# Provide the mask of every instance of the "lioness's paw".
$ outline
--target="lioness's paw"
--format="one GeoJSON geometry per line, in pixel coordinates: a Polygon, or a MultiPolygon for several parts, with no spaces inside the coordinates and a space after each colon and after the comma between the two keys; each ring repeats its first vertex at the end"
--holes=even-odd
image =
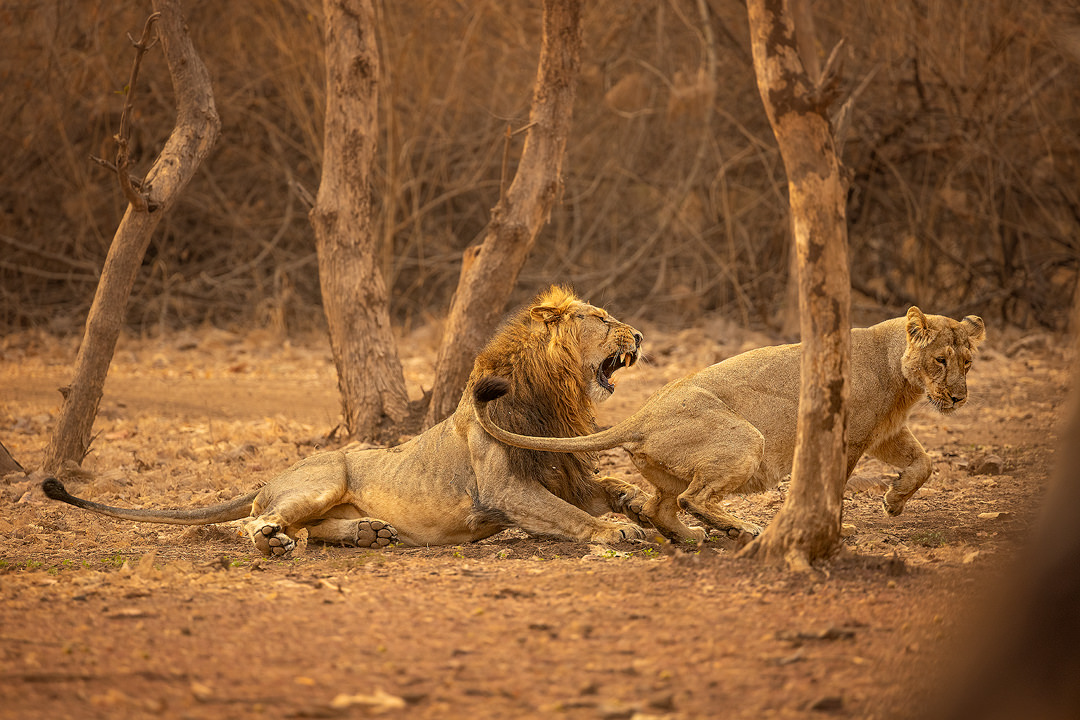
{"type": "Polygon", "coordinates": [[[903,511],[908,498],[902,498],[893,490],[891,489],[884,494],[882,506],[887,516],[894,517],[900,515],[903,511]]]}
{"type": "Polygon", "coordinates": [[[380,520],[369,518],[363,518],[356,521],[357,528],[354,546],[364,548],[380,548],[385,547],[397,541],[397,533],[393,526],[380,520]]]}
{"type": "Polygon", "coordinates": [[[266,557],[283,557],[289,555],[296,547],[295,541],[283,532],[280,526],[275,524],[266,524],[251,531],[251,536],[256,548],[266,557]]]}

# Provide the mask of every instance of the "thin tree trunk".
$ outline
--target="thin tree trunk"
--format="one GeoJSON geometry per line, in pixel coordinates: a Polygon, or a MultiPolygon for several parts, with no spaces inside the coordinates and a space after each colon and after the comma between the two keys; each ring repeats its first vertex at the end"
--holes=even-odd
{"type": "Polygon", "coordinates": [[[842,516],[842,497],[847,475],[846,408],[850,359],[850,285],[847,256],[846,185],[827,112],[830,99],[821,84],[810,82],[799,59],[788,0],[749,0],[748,5],[753,56],[760,93],[775,134],[788,175],[789,197],[797,256],[801,331],[801,382],[797,429],[798,438],[788,499],[762,535],[744,549],[743,555],[801,570],[831,553],[838,542],[842,516]]]}
{"type": "Polygon", "coordinates": [[[195,50],[185,29],[180,3],[173,0],[155,0],[154,7],[160,14],[157,30],[171,75],[178,106],[176,126],[142,185],[146,201],[129,205],[111,244],[89,314],[71,385],[61,390],[64,398],[56,426],[45,454],[44,470],[56,473],[67,462],[80,463],[89,449],[91,432],[129,297],[154,229],[178,197],[216,141],[220,128],[208,72],[195,50]]]}
{"type": "Polygon", "coordinates": [[[376,42],[374,9],[370,0],[325,0],[327,98],[322,175],[317,200],[310,217],[316,235],[322,300],[337,372],[344,419],[349,435],[361,439],[395,439],[399,428],[408,415],[408,401],[402,368],[390,322],[387,287],[379,268],[373,219],[371,170],[376,150],[379,58],[376,42]]]}
{"type": "Polygon", "coordinates": [[[451,306],[436,364],[435,379],[425,424],[430,427],[455,410],[477,354],[498,323],[520,271],[561,190],[561,169],[570,125],[580,63],[581,33],[581,0],[544,0],[543,38],[527,136],[519,166],[509,190],[492,211],[492,218],[482,245],[466,249],[459,281],[451,306]]]}
{"type": "Polygon", "coordinates": [[[10,473],[17,472],[25,472],[24,468],[20,464],[0,442],[0,476],[10,473]]]}

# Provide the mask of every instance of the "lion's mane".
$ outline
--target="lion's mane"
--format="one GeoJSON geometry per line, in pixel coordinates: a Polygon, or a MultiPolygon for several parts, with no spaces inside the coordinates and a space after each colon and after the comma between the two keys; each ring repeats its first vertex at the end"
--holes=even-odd
{"type": "MultiPolygon", "coordinates": [[[[517,433],[538,436],[564,437],[588,434],[595,430],[592,402],[588,394],[588,382],[582,362],[580,320],[577,309],[583,303],[566,287],[552,287],[507,321],[477,358],[466,393],[469,398],[476,382],[487,376],[499,376],[509,381],[509,392],[491,404],[491,411],[498,424],[517,433]]],[[[518,477],[537,478],[551,493],[578,506],[594,492],[591,480],[597,472],[596,454],[592,453],[554,453],[509,447],[510,468],[518,477]]]]}

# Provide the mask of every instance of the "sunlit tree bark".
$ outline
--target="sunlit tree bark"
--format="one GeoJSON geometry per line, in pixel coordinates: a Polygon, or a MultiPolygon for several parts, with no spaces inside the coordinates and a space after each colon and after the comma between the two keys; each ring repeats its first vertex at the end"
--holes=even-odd
{"type": "MultiPolygon", "coordinates": [[[[89,448],[92,428],[130,294],[153,232],[164,215],[174,203],[216,141],[220,128],[208,72],[195,50],[187,33],[179,2],[172,0],[154,0],[154,9],[159,14],[156,29],[172,79],[177,105],[177,122],[161,153],[136,190],[128,174],[124,114],[118,139],[121,145],[116,169],[129,200],[129,205],[110,246],[89,313],[71,384],[62,390],[64,399],[55,428],[45,453],[44,470],[56,473],[67,463],[81,463],[89,448]]],[[[148,42],[143,43],[138,58],[146,51],[148,42]]],[[[129,102],[135,86],[132,82],[129,86],[129,102]]],[[[137,76],[138,60],[133,71],[133,78],[137,76]]],[[[143,40],[149,41],[149,32],[144,32],[143,40]]]]}
{"type": "Polygon", "coordinates": [[[762,535],[745,548],[742,554],[801,570],[832,552],[840,536],[843,492],[847,475],[847,450],[845,437],[850,356],[850,284],[847,255],[846,185],[828,114],[831,78],[810,80],[797,51],[790,0],[749,0],[748,6],[754,64],[760,93],[786,167],[798,276],[801,343],[801,383],[796,446],[790,490],[786,502],[762,535]]]}
{"type": "Polygon", "coordinates": [[[310,215],[317,242],[321,294],[336,369],[345,425],[349,435],[355,438],[393,440],[408,414],[408,401],[401,364],[390,321],[388,291],[380,270],[374,225],[371,171],[376,149],[379,64],[374,11],[371,0],[328,0],[324,1],[327,89],[322,176],[316,203],[310,215]]]}

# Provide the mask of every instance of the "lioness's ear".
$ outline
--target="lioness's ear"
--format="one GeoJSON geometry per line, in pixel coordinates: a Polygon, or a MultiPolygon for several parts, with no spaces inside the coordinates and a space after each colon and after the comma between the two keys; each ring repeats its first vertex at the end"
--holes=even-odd
{"type": "Polygon", "coordinates": [[[959,323],[966,328],[971,346],[975,347],[985,339],[985,326],[981,317],[973,315],[968,315],[959,323]]]}
{"type": "Polygon", "coordinates": [[[906,328],[909,338],[909,342],[917,347],[924,347],[930,343],[931,339],[931,332],[926,317],[917,306],[912,306],[907,312],[906,316],[907,320],[906,328]]]}

